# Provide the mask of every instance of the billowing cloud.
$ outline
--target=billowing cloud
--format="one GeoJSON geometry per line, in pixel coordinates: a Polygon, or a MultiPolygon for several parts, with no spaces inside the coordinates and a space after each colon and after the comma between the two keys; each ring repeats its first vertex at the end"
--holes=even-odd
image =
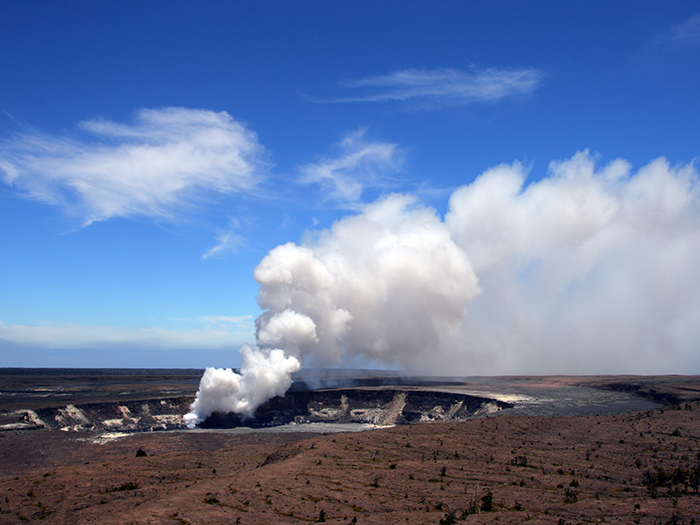
{"type": "Polygon", "coordinates": [[[366,188],[386,188],[391,186],[391,177],[402,169],[404,159],[403,152],[394,144],[366,140],[366,130],[362,129],[345,137],[339,144],[340,154],[334,157],[326,157],[301,167],[301,176],[299,180],[302,184],[319,184],[326,201],[345,207],[359,209],[363,192],[366,188]]]}
{"type": "MultiPolygon", "coordinates": [[[[672,167],[661,157],[633,173],[629,163],[620,159],[600,168],[589,152],[580,152],[570,159],[551,163],[546,177],[526,184],[527,170],[519,163],[497,166],[452,193],[445,220],[407,195],[391,195],[366,206],[359,214],[343,218],[327,230],[308,237],[303,244],[288,243],[272,249],[254,271],[260,285],[259,306],[266,311],[256,320],[258,346],[244,351],[252,370],[242,369],[242,376],[268,369],[267,361],[282,362],[285,355],[299,363],[332,364],[364,362],[451,375],[524,374],[699,373],[700,361],[700,186],[694,165],[672,167]]],[[[255,389],[235,394],[242,399],[263,399],[255,389]]],[[[292,366],[276,376],[282,386],[289,383],[292,366]]]]}
{"type": "Polygon", "coordinates": [[[466,311],[465,307],[480,291],[466,254],[451,240],[449,232],[434,210],[424,207],[410,196],[392,195],[366,207],[360,214],[342,219],[329,230],[304,245],[289,243],[272,249],[255,270],[254,277],[260,284],[259,305],[267,311],[257,319],[256,347],[244,346],[241,350],[241,370],[237,373],[229,369],[208,369],[201,381],[196,400],[185,420],[190,426],[200,422],[214,411],[230,411],[251,415],[259,404],[271,397],[283,393],[291,384],[291,374],[309,361],[317,365],[335,365],[355,359],[411,368],[427,368],[433,360],[445,357],[441,350],[450,349],[466,311]]]}
{"type": "Polygon", "coordinates": [[[566,161],[551,163],[549,176],[526,186],[526,173],[520,164],[498,166],[482,174],[474,183],[454,191],[446,221],[455,240],[469,256],[484,292],[472,303],[462,328],[462,344],[455,352],[469,357],[470,373],[696,373],[700,368],[700,274],[700,197],[694,165],[672,167],[662,157],[633,173],[628,162],[619,159],[600,169],[586,151],[566,161]]]}
{"type": "Polygon", "coordinates": [[[50,136],[39,134],[22,134],[0,143],[0,168],[5,174],[5,182],[17,188],[27,197],[59,206],[69,213],[80,216],[86,224],[115,217],[142,216],[172,220],[181,212],[201,202],[212,195],[254,191],[260,182],[267,167],[267,155],[254,133],[226,113],[183,108],[139,109],[132,123],[120,124],[105,120],[93,120],[80,123],[80,131],[68,136],[50,136]]]}
{"type": "Polygon", "coordinates": [[[348,358],[359,357],[396,366],[419,368],[437,355],[433,351],[449,346],[466,312],[465,306],[479,294],[479,287],[466,254],[454,243],[446,226],[432,209],[422,206],[411,196],[393,195],[367,206],[361,214],[340,220],[329,230],[300,246],[290,243],[274,248],[261,262],[253,274],[260,284],[259,305],[267,311],[256,321],[260,346],[267,346],[267,336],[274,326],[274,342],[278,347],[321,364],[337,364],[348,358]],[[275,320],[285,313],[293,313],[298,328],[287,327],[288,337],[278,329],[275,320]],[[310,319],[316,331],[301,329],[310,319]],[[300,331],[309,335],[304,339],[299,337],[300,331]],[[434,349],[428,358],[427,349],[434,349]]]}
{"type": "Polygon", "coordinates": [[[231,412],[240,413],[246,416],[252,416],[256,408],[265,401],[277,395],[283,395],[292,383],[291,375],[302,367],[295,357],[285,355],[282,350],[273,350],[267,353],[251,349],[247,344],[241,347],[241,370],[239,374],[230,369],[206,368],[195,399],[191,406],[191,412],[184,416],[184,421],[190,429],[205,419],[214,412],[226,413],[231,412]]]}
{"type": "Polygon", "coordinates": [[[492,68],[482,69],[473,67],[465,71],[450,68],[431,70],[409,69],[382,75],[341,82],[340,87],[348,91],[349,95],[333,98],[315,100],[319,102],[349,103],[354,102],[382,102],[393,101],[411,103],[415,106],[428,107],[461,105],[469,103],[495,101],[508,97],[532,93],[540,87],[546,75],[542,71],[531,68],[492,68]]]}

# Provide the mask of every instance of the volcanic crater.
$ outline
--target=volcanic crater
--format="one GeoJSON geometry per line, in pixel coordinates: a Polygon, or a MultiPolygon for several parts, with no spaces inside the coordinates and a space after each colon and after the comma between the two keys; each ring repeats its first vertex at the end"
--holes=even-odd
{"type": "Polygon", "coordinates": [[[288,392],[285,396],[272,398],[257,408],[254,419],[231,413],[225,414],[215,413],[198,426],[202,428],[231,428],[240,426],[263,427],[288,424],[329,423],[362,423],[380,426],[389,426],[422,422],[462,419],[496,412],[505,408],[511,408],[513,404],[488,398],[448,392],[389,388],[355,388],[288,392]]]}
{"type": "Polygon", "coordinates": [[[215,414],[197,430],[182,430],[181,416],[188,411],[197,387],[198,373],[131,373],[116,378],[108,372],[22,374],[0,372],[0,496],[0,523],[35,521],[46,523],[334,523],[546,523],[693,524],[700,520],[700,380],[696,377],[554,377],[468,378],[460,381],[382,381],[313,389],[299,382],[290,392],[259,407],[255,420],[215,414]],[[326,421],[352,430],[359,421],[376,431],[324,434],[326,421]]]}
{"type": "MultiPolygon", "coordinates": [[[[456,393],[390,388],[347,388],[343,389],[293,391],[282,397],[277,396],[262,404],[252,417],[231,413],[214,413],[198,426],[207,429],[228,429],[240,427],[261,428],[292,424],[326,423],[341,424],[364,424],[378,426],[389,426],[434,421],[461,419],[493,413],[514,406],[510,403],[487,398],[456,393]]],[[[177,430],[186,429],[182,417],[188,410],[192,397],[177,397],[136,401],[89,403],[8,411],[0,413],[0,430],[29,430],[43,428],[68,431],[137,432],[177,430]]]]}

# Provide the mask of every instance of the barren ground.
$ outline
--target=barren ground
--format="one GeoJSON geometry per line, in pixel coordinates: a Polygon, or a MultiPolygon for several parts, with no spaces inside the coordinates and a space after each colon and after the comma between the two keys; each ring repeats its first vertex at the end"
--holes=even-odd
{"type": "Polygon", "coordinates": [[[219,524],[294,523],[508,523],[696,523],[700,518],[698,455],[700,451],[700,413],[695,378],[675,382],[671,379],[657,380],[653,391],[671,393],[677,403],[664,409],[611,416],[567,417],[535,417],[501,416],[457,422],[422,424],[331,435],[255,433],[236,435],[224,432],[166,432],[140,433],[102,444],[92,443],[85,434],[44,430],[0,432],[0,524],[40,520],[46,523],[128,523],[219,524]],[[147,453],[147,457],[135,457],[139,448],[147,453]]]}

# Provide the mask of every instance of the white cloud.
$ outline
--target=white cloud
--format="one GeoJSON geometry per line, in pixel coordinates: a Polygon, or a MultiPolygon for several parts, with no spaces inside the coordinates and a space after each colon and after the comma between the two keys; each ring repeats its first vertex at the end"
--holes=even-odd
{"type": "Polygon", "coordinates": [[[629,163],[619,159],[600,169],[587,151],[565,161],[551,163],[549,176],[526,186],[524,169],[519,163],[499,166],[482,174],[476,181],[453,192],[445,221],[457,243],[467,252],[484,291],[470,306],[463,328],[463,352],[470,357],[472,370],[484,373],[695,373],[699,371],[700,317],[700,190],[694,165],[672,167],[661,157],[633,173],[629,163]]]}
{"type": "Polygon", "coordinates": [[[218,244],[210,249],[202,255],[202,259],[205,260],[209,258],[220,256],[223,252],[235,250],[244,243],[244,238],[240,235],[231,230],[229,230],[221,234],[216,237],[218,244]]]}
{"type": "Polygon", "coordinates": [[[58,349],[92,349],[96,350],[137,349],[192,350],[221,349],[235,349],[253,337],[252,323],[247,322],[250,316],[232,318],[222,317],[203,318],[200,320],[211,325],[201,329],[179,330],[171,330],[159,327],[136,328],[132,329],[123,327],[70,324],[20,325],[6,325],[0,321],[0,342],[12,343],[24,347],[58,349]]]}
{"type": "Polygon", "coordinates": [[[319,102],[382,102],[393,101],[417,103],[426,107],[458,105],[483,101],[495,101],[512,96],[532,93],[541,86],[545,75],[542,71],[531,68],[520,68],[516,69],[498,68],[481,69],[473,67],[466,71],[454,69],[441,69],[431,70],[409,69],[362,79],[343,81],[341,87],[356,93],[341,97],[315,100],[319,102]]]}
{"type": "Polygon", "coordinates": [[[670,42],[674,42],[681,45],[700,44],[700,12],[692,17],[672,27],[662,35],[662,39],[670,42]]]}
{"type": "Polygon", "coordinates": [[[243,316],[202,316],[198,317],[199,321],[212,325],[215,325],[223,327],[230,325],[236,325],[241,330],[252,330],[253,322],[252,324],[253,316],[251,315],[245,315],[243,316]]]}
{"type": "Polygon", "coordinates": [[[668,66],[667,62],[673,57],[680,54],[682,58],[680,65],[686,68],[691,67],[686,61],[689,57],[688,53],[695,54],[700,50],[700,12],[693,16],[669,27],[651,39],[645,48],[645,53],[642,58],[646,61],[651,60],[653,64],[660,62],[660,65],[668,66]]]}
{"type": "Polygon", "coordinates": [[[334,201],[342,206],[357,208],[365,188],[386,188],[392,184],[390,175],[401,171],[403,164],[403,153],[395,144],[366,141],[366,130],[362,129],[345,137],[339,144],[340,154],[335,157],[326,157],[300,168],[302,184],[320,184],[326,201],[334,201]]]}
{"type": "Polygon", "coordinates": [[[299,244],[288,243],[272,249],[253,272],[260,285],[258,305],[266,311],[256,320],[258,344],[263,347],[273,345],[306,362],[347,364],[354,356],[388,365],[451,374],[697,373],[700,369],[700,190],[695,165],[672,166],[662,157],[633,172],[630,163],[620,158],[601,168],[586,150],[566,160],[551,163],[545,177],[527,184],[527,170],[518,162],[489,169],[471,183],[453,191],[445,219],[410,196],[390,194],[299,244]]]}
{"type": "Polygon", "coordinates": [[[30,198],[60,206],[69,213],[80,216],[86,224],[115,217],[144,216],[172,220],[181,212],[203,201],[207,196],[217,193],[226,194],[255,191],[267,167],[267,155],[254,133],[225,113],[183,108],[143,109],[136,112],[133,123],[121,124],[103,120],[84,121],[78,126],[87,136],[77,133],[67,136],[50,136],[39,134],[21,134],[0,144],[0,167],[5,173],[5,180],[30,198]]]}
{"type": "Polygon", "coordinates": [[[344,359],[360,358],[406,368],[423,369],[440,359],[441,350],[451,345],[465,313],[465,306],[477,296],[480,290],[466,254],[451,239],[449,230],[434,210],[421,205],[414,197],[394,194],[366,206],[361,214],[345,217],[304,245],[289,243],[273,248],[255,270],[254,275],[260,286],[258,304],[267,311],[256,320],[258,344],[262,346],[278,345],[291,355],[320,364],[339,364],[344,359]]]}

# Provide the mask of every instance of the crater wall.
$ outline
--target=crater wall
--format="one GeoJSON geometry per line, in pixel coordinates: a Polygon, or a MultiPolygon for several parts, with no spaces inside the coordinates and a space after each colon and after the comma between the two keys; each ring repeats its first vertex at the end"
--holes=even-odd
{"type": "MultiPolygon", "coordinates": [[[[340,389],[296,391],[289,392],[283,397],[276,397],[261,405],[253,418],[245,418],[238,414],[215,413],[199,426],[206,429],[246,427],[260,428],[291,424],[320,423],[360,423],[382,426],[409,424],[421,422],[462,419],[495,412],[512,407],[509,403],[482,397],[446,392],[389,388],[340,389]]],[[[188,412],[193,397],[184,397],[121,402],[89,403],[4,412],[0,414],[0,430],[17,430],[48,429],[66,431],[143,432],[185,429],[181,417],[188,412]]]]}

